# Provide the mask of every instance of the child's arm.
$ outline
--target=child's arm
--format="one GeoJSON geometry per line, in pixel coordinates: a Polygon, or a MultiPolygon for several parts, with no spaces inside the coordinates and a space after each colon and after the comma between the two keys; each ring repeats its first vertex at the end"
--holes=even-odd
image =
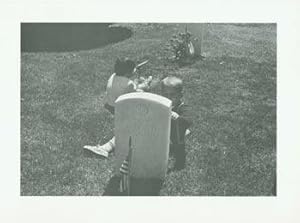
{"type": "Polygon", "coordinates": [[[127,93],[129,93],[137,91],[137,84],[135,82],[131,81],[129,81],[127,88],[126,94],[127,93]]]}
{"type": "Polygon", "coordinates": [[[130,81],[127,88],[127,93],[134,92],[143,92],[147,90],[149,90],[150,86],[149,85],[150,81],[149,83],[148,79],[146,80],[142,83],[139,84],[135,81],[130,81]]]}
{"type": "Polygon", "coordinates": [[[190,127],[192,124],[193,120],[193,116],[192,111],[190,106],[182,104],[178,109],[177,112],[172,111],[172,119],[177,121],[180,125],[183,125],[186,129],[190,127]]]}
{"type": "Polygon", "coordinates": [[[152,76],[150,76],[146,79],[140,79],[142,82],[137,85],[137,89],[139,89],[143,91],[145,90],[146,91],[150,89],[150,84],[152,80],[152,76]]]}

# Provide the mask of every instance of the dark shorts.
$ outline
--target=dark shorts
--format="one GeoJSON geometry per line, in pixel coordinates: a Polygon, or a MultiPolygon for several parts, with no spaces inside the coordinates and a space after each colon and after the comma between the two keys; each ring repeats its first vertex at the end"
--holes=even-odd
{"type": "Polygon", "coordinates": [[[114,114],[115,108],[107,103],[105,103],[104,108],[105,108],[112,114],[114,114]]]}

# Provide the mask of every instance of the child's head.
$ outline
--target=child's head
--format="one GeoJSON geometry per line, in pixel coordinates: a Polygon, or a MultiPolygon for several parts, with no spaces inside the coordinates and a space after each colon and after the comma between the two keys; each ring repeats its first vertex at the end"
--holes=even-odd
{"type": "Polygon", "coordinates": [[[179,105],[183,96],[183,84],[182,80],[176,77],[172,76],[168,77],[167,77],[162,80],[161,88],[162,92],[162,95],[168,98],[172,101],[173,106],[179,105]]]}
{"type": "Polygon", "coordinates": [[[123,59],[120,59],[118,58],[115,63],[114,68],[114,72],[119,76],[124,76],[128,77],[132,76],[135,71],[135,66],[136,68],[135,62],[127,58],[123,59]]]}

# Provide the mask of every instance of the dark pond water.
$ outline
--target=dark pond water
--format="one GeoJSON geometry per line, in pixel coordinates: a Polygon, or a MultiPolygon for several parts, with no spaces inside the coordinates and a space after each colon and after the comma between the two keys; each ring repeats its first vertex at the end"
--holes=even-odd
{"type": "Polygon", "coordinates": [[[109,27],[110,24],[106,23],[21,23],[21,52],[59,52],[83,50],[98,48],[109,44],[119,42],[132,36],[132,31],[124,27],[109,27]]]}

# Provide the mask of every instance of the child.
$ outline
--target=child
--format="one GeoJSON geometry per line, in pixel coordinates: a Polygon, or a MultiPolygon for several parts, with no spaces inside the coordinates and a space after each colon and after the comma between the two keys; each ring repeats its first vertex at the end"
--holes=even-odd
{"type": "MultiPolygon", "coordinates": [[[[104,106],[111,114],[114,114],[115,100],[121,95],[132,92],[138,91],[142,91],[147,90],[152,79],[151,76],[147,79],[145,79],[139,83],[134,82],[130,78],[135,74],[136,68],[141,65],[135,65],[134,61],[127,59],[120,59],[118,58],[114,66],[114,73],[110,77],[107,84],[105,99],[106,102],[104,106]]],[[[115,145],[115,140],[114,136],[111,140],[103,145],[90,146],[86,145],[84,148],[103,156],[108,158],[109,153],[114,149],[115,145]]]]}
{"type": "Polygon", "coordinates": [[[136,70],[136,66],[134,62],[134,61],[127,59],[121,60],[118,58],[116,62],[114,67],[115,73],[111,75],[111,76],[108,81],[106,91],[106,101],[105,108],[107,108],[113,115],[114,113],[114,108],[116,99],[121,95],[132,92],[137,91],[142,91],[146,89],[148,89],[150,81],[151,81],[151,77],[148,79],[144,79],[144,81],[140,83],[136,83],[136,82],[131,80],[130,77],[131,77],[135,74],[136,70]]]}
{"type": "MultiPolygon", "coordinates": [[[[191,126],[192,121],[192,117],[191,112],[189,106],[185,105],[183,101],[183,84],[182,80],[176,77],[165,77],[161,82],[161,89],[162,95],[168,98],[172,101],[171,129],[170,138],[170,155],[174,156],[175,160],[175,164],[174,169],[179,170],[184,168],[186,160],[185,139],[186,134],[190,132],[188,128],[191,126]]],[[[102,147],[106,147],[102,150],[105,150],[104,154],[98,153],[100,155],[107,157],[109,153],[114,150],[115,144],[114,138],[111,140],[102,147]]]]}
{"type": "Polygon", "coordinates": [[[172,111],[171,122],[170,145],[170,155],[173,155],[175,159],[175,164],[174,169],[179,170],[185,167],[186,158],[185,141],[185,137],[187,133],[188,135],[189,129],[187,129],[191,126],[192,122],[192,118],[191,111],[189,106],[185,105],[183,101],[183,84],[182,80],[176,77],[170,76],[172,77],[167,77],[163,79],[161,85],[162,95],[168,98],[172,101],[172,111]]]}

